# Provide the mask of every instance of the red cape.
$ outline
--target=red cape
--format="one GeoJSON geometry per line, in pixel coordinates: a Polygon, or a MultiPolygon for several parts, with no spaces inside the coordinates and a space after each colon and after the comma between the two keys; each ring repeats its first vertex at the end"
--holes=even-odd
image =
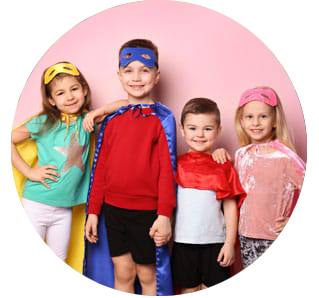
{"type": "Polygon", "coordinates": [[[216,192],[216,197],[218,200],[232,198],[236,198],[238,203],[238,209],[246,198],[246,194],[240,183],[238,175],[230,160],[223,164],[219,164],[213,160],[211,156],[207,154],[191,152],[178,156],[176,181],[181,186],[185,188],[193,188],[203,190],[212,190],[216,192]]]}

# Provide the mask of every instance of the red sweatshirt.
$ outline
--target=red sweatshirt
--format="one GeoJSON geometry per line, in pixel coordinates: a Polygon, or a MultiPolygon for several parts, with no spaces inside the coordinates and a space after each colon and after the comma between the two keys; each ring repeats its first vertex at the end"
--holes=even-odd
{"type": "MultiPolygon", "coordinates": [[[[108,124],[105,128],[103,140],[96,166],[89,202],[88,214],[100,214],[101,208],[103,201],[116,207],[137,210],[157,210],[158,215],[164,215],[170,217],[176,204],[176,195],[174,177],[168,146],[163,128],[160,119],[156,116],[143,117],[138,111],[129,110],[121,115],[115,116],[108,124]]],[[[153,111],[149,108],[143,108],[143,114],[147,114],[153,111]]]]}

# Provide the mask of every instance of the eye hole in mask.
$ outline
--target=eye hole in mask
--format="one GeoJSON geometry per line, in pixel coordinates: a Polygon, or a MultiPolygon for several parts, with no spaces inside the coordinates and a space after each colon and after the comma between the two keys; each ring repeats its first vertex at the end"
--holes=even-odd
{"type": "Polygon", "coordinates": [[[141,54],[142,57],[149,60],[151,59],[150,55],[146,54],[141,54]]]}
{"type": "MultiPolygon", "coordinates": [[[[150,55],[146,54],[141,54],[140,56],[144,58],[145,59],[151,60],[149,59],[151,59],[150,55]]],[[[132,53],[128,53],[124,55],[125,60],[126,59],[131,57],[132,55],[132,53]]]]}

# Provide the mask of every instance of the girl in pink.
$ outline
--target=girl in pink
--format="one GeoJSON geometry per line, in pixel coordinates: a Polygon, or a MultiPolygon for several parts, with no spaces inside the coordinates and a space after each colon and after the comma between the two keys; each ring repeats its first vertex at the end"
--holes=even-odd
{"type": "Polygon", "coordinates": [[[297,155],[290,139],[280,99],[274,90],[268,87],[259,87],[245,91],[242,95],[236,112],[235,123],[237,134],[242,147],[235,153],[235,163],[242,186],[248,195],[241,208],[239,220],[239,234],[243,266],[246,267],[256,260],[272,243],[283,229],[289,218],[296,203],[302,185],[305,172],[305,163],[297,155]]]}

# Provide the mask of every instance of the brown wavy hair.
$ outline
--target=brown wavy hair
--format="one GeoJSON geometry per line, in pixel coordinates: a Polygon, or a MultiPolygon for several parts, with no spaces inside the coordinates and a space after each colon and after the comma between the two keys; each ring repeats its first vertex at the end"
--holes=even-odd
{"type": "MultiPolygon", "coordinates": [[[[40,115],[46,115],[47,117],[39,133],[40,134],[52,128],[59,123],[60,115],[61,114],[57,107],[50,104],[49,99],[51,96],[52,86],[56,80],[59,80],[67,76],[73,76],[65,73],[60,73],[55,76],[49,84],[44,84],[44,77],[46,72],[49,67],[44,70],[41,79],[41,86],[42,106],[42,110],[40,115]]],[[[81,114],[86,110],[91,110],[91,91],[86,79],[78,68],[77,68],[79,72],[79,76],[74,76],[81,85],[83,89],[87,89],[87,94],[86,94],[84,103],[79,112],[81,114]]],[[[66,61],[58,62],[55,64],[62,63],[71,63],[66,61]]]]}

